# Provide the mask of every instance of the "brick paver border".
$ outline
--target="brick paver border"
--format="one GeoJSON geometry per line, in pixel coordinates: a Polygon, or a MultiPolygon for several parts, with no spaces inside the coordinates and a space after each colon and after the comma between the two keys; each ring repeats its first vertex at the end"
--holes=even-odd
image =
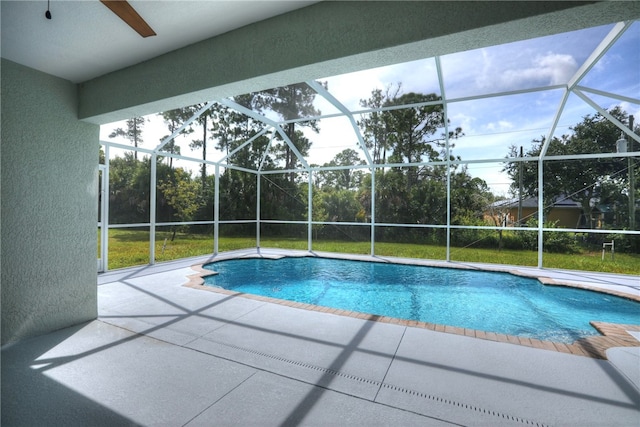
{"type": "MultiPolygon", "coordinates": [[[[615,347],[640,347],[640,342],[626,331],[640,331],[640,325],[624,325],[601,322],[590,322],[602,335],[579,339],[572,344],[568,344],[510,335],[412,320],[407,320],[315,305],[232,291],[226,289],[208,286],[204,285],[204,278],[218,273],[203,268],[203,263],[190,267],[198,273],[187,276],[190,280],[183,285],[191,288],[230,295],[302,309],[327,313],[361,319],[427,329],[439,332],[461,335],[486,340],[519,345],[541,349],[600,359],[606,359],[606,350],[615,347]]],[[[613,291],[604,290],[591,286],[558,281],[544,277],[525,276],[537,278],[544,285],[565,286],[612,294],[640,302],[640,297],[613,291]]],[[[525,275],[520,272],[510,270],[510,274],[525,275]]]]}

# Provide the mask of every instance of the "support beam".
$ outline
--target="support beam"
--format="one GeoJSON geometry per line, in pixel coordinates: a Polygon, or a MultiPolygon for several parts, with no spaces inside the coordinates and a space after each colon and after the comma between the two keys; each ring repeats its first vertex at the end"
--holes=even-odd
{"type": "Polygon", "coordinates": [[[261,214],[260,216],[261,210],[261,175],[259,172],[256,176],[257,183],[256,188],[257,188],[256,195],[256,246],[258,250],[261,246],[260,242],[261,214]]]}
{"type": "Polygon", "coordinates": [[[563,95],[563,96],[557,111],[556,112],[552,125],[542,146],[538,161],[538,249],[538,259],[537,268],[543,268],[543,258],[544,242],[543,238],[544,214],[544,194],[543,186],[544,182],[543,177],[545,157],[552,139],[569,96],[571,92],[567,89],[563,95]]]}
{"type": "Polygon", "coordinates": [[[264,129],[243,143],[235,149],[218,160],[218,163],[221,163],[225,161],[230,157],[250,144],[256,139],[260,137],[266,133],[269,129],[268,128],[264,128],[264,129]]]}
{"type": "Polygon", "coordinates": [[[236,110],[259,122],[263,123],[273,128],[282,138],[302,164],[304,168],[308,170],[309,166],[307,162],[289,137],[278,123],[264,116],[229,99],[224,98],[218,102],[236,110]]]}
{"type": "Polygon", "coordinates": [[[258,171],[262,171],[267,157],[272,145],[273,139],[275,137],[275,133],[272,133],[268,144],[264,151],[263,155],[259,164],[258,171]]]}
{"type": "Polygon", "coordinates": [[[446,207],[447,214],[446,219],[446,262],[451,261],[450,253],[451,231],[451,167],[449,135],[448,116],[447,109],[446,94],[443,74],[440,59],[439,55],[435,60],[441,96],[443,102],[442,106],[443,110],[445,137],[445,151],[447,170],[446,192],[447,196],[446,207]]]}
{"type": "Polygon", "coordinates": [[[352,113],[320,84],[316,81],[309,81],[307,84],[330,103],[346,116],[352,126],[358,140],[359,145],[364,155],[368,165],[372,165],[373,162],[359,128],[354,118],[352,113]]]}
{"type": "Polygon", "coordinates": [[[169,136],[163,139],[159,145],[155,147],[154,151],[158,152],[168,143],[176,137],[185,129],[192,123],[199,118],[202,114],[208,110],[214,105],[214,101],[210,101],[205,103],[205,105],[199,110],[190,118],[187,120],[177,129],[169,136]]]}
{"type": "Polygon", "coordinates": [[[102,209],[102,225],[103,229],[101,245],[102,265],[104,272],[108,271],[109,249],[108,239],[109,233],[109,214],[110,192],[109,186],[110,166],[110,159],[109,161],[110,150],[108,145],[104,146],[105,163],[103,171],[103,180],[104,184],[103,188],[102,209]]]}
{"type": "Polygon", "coordinates": [[[615,99],[619,101],[631,103],[636,104],[640,104],[640,98],[635,98],[609,92],[577,85],[574,89],[580,91],[594,94],[615,99]]]}
{"type": "Polygon", "coordinates": [[[150,175],[150,206],[149,213],[150,217],[149,219],[150,223],[149,230],[149,264],[151,265],[155,264],[155,237],[156,225],[157,203],[157,153],[154,152],[151,156],[149,160],[151,162],[150,175]]]}
{"type": "Polygon", "coordinates": [[[220,195],[220,168],[219,164],[216,164],[215,169],[214,199],[214,255],[217,255],[219,252],[219,231],[220,195]]]}
{"type": "Polygon", "coordinates": [[[325,1],[234,30],[173,51],[141,63],[79,84],[79,118],[93,123],[103,124],[204,102],[344,73],[457,52],[633,19],[640,17],[640,2],[540,1],[524,1],[510,6],[500,1],[389,1],[373,2],[325,1]]]}
{"type": "Polygon", "coordinates": [[[617,119],[607,111],[601,107],[578,89],[574,89],[574,93],[593,108],[604,117],[608,120],[614,124],[623,132],[629,137],[636,141],[640,142],[640,136],[634,133],[629,127],[625,125],[617,119]]]}
{"type": "Polygon", "coordinates": [[[376,174],[376,168],[372,166],[371,173],[371,201],[370,199],[371,207],[371,228],[370,232],[371,244],[370,252],[371,256],[375,256],[375,228],[376,206],[375,199],[376,189],[375,180],[376,174]]]}
{"type": "Polygon", "coordinates": [[[312,228],[313,226],[312,222],[313,208],[312,204],[313,188],[312,181],[313,183],[313,172],[311,169],[308,174],[308,221],[307,225],[308,231],[308,251],[311,252],[312,250],[312,228]]]}
{"type": "Polygon", "coordinates": [[[622,35],[631,25],[632,21],[620,22],[614,26],[614,27],[607,35],[577,71],[568,83],[568,87],[570,90],[574,88],[605,54],[609,49],[622,35]]]}

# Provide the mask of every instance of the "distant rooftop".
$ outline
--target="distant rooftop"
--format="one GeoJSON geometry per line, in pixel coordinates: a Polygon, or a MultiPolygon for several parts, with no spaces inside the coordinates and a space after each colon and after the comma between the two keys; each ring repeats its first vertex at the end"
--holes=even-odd
{"type": "MultiPolygon", "coordinates": [[[[567,197],[560,196],[556,198],[553,207],[564,208],[569,208],[580,209],[582,208],[581,204],[567,197]]],[[[501,208],[514,208],[518,207],[519,203],[519,198],[509,198],[511,199],[501,200],[493,203],[492,207],[501,208]]],[[[522,203],[522,207],[527,208],[538,208],[538,197],[531,197],[529,198],[523,198],[522,203]]]]}

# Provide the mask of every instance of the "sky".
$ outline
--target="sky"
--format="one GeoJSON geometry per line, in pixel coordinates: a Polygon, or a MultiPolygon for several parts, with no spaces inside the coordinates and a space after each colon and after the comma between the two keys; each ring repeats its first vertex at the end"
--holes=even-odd
{"type": "MultiPolygon", "coordinates": [[[[536,138],[547,137],[565,91],[560,88],[495,97],[486,97],[490,94],[566,85],[614,26],[607,25],[578,31],[447,55],[440,58],[450,128],[461,127],[465,135],[454,142],[452,153],[466,160],[501,159],[508,155],[510,145],[523,146],[526,152],[536,138]],[[470,97],[481,97],[476,99],[462,100],[470,97]]],[[[369,98],[373,90],[401,86],[401,92],[435,93],[442,97],[435,58],[427,59],[319,79],[327,83],[329,92],[351,111],[361,111],[360,100],[369,98]]],[[[616,42],[578,84],[582,86],[639,100],[640,93],[640,22],[635,22],[616,42]]],[[[358,149],[356,135],[346,117],[320,119],[320,134],[305,130],[305,134],[313,143],[307,160],[311,165],[327,163],[344,148],[358,149]]],[[[502,163],[495,162],[485,164],[469,163],[469,173],[485,180],[496,195],[507,196],[509,180],[501,171],[502,163]]],[[[578,123],[587,115],[594,115],[597,111],[573,94],[567,101],[554,135],[570,134],[570,127],[578,123]]],[[[151,114],[144,128],[144,147],[153,149],[168,132],[160,117],[151,114]]],[[[619,105],[640,123],[640,104],[587,93],[595,103],[606,109],[619,105]]],[[[117,127],[125,127],[124,121],[101,126],[101,140],[129,143],[124,140],[107,136],[117,127]]],[[[202,153],[188,149],[189,139],[181,137],[177,139],[183,155],[200,158],[202,153]]],[[[331,104],[317,95],[316,106],[324,115],[338,112],[331,104]]],[[[199,167],[194,163],[181,161],[173,163],[194,171],[199,167]]],[[[212,151],[206,158],[217,161],[223,155],[212,151]]],[[[122,150],[112,150],[113,155],[122,155],[122,150]]]]}

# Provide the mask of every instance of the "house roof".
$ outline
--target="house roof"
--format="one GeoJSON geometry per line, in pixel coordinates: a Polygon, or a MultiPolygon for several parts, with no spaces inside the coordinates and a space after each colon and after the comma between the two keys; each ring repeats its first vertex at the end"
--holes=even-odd
{"type": "MultiPolygon", "coordinates": [[[[554,208],[574,209],[582,209],[581,204],[571,199],[564,196],[558,196],[553,205],[554,208]]],[[[509,198],[511,199],[502,200],[494,202],[492,206],[496,208],[508,208],[506,209],[517,208],[519,205],[519,198],[509,198]]],[[[522,201],[522,208],[538,208],[538,197],[532,198],[524,198],[522,201]]]]}

